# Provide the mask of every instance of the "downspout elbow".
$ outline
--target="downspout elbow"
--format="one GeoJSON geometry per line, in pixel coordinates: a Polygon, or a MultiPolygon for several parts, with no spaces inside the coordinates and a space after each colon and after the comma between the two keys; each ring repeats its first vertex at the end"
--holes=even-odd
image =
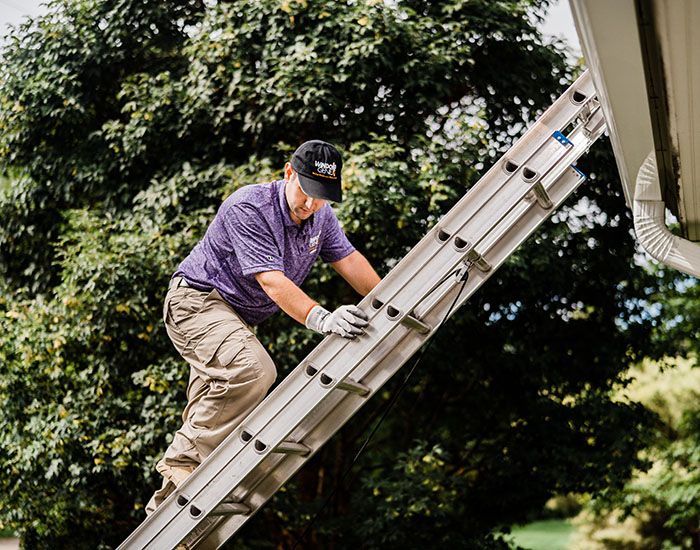
{"type": "Polygon", "coordinates": [[[652,257],[666,265],[683,272],[695,276],[700,276],[700,246],[692,242],[672,234],[665,224],[665,205],[662,199],[654,150],[646,158],[639,171],[636,183],[633,208],[635,232],[641,245],[652,257]]]}

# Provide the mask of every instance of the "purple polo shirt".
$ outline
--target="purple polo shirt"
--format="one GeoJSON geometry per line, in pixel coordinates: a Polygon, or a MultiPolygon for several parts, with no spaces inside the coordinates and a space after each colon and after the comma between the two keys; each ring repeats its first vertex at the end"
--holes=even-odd
{"type": "Polygon", "coordinates": [[[280,309],[262,289],[254,277],[256,273],[275,270],[281,271],[298,286],[306,279],[318,255],[326,262],[334,262],[343,259],[355,250],[343,232],[331,207],[328,203],[299,226],[292,221],[284,191],[284,179],[270,183],[251,185],[240,188],[223,202],[203,238],[179,266],[174,276],[182,276],[195,288],[202,290],[216,288],[222,296],[248,324],[256,325],[280,309]]]}

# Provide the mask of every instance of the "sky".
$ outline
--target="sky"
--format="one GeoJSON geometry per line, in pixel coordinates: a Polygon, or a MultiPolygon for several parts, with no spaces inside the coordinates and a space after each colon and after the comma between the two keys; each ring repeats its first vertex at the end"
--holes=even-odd
{"type": "MultiPolygon", "coordinates": [[[[573,49],[574,54],[580,54],[577,37],[567,0],[556,0],[542,28],[545,34],[564,38],[573,49]]],[[[42,4],[47,0],[0,0],[0,36],[6,34],[8,24],[17,25],[25,15],[33,16],[40,15],[43,11],[42,4]]]]}
{"type": "Polygon", "coordinates": [[[542,27],[542,30],[545,35],[555,36],[564,39],[572,49],[572,53],[579,57],[581,51],[568,0],[557,0],[552,6],[542,27]]]}
{"type": "Polygon", "coordinates": [[[8,24],[16,25],[21,22],[22,18],[27,15],[34,16],[42,14],[41,4],[46,0],[0,0],[0,35],[6,34],[8,24]]]}

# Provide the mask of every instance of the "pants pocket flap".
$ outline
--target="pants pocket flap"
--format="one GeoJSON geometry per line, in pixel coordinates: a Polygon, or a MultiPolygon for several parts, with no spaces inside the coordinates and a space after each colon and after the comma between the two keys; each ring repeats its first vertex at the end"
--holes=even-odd
{"type": "Polygon", "coordinates": [[[229,323],[224,323],[213,326],[202,336],[194,347],[194,353],[203,365],[209,365],[215,357],[222,366],[229,365],[245,345],[245,341],[244,336],[240,328],[232,328],[229,323]]]}

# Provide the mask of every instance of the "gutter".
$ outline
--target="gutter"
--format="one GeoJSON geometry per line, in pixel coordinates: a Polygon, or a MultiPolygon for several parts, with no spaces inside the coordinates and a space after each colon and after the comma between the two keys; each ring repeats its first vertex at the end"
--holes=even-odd
{"type": "Polygon", "coordinates": [[[635,232],[641,245],[652,257],[666,265],[690,275],[700,277],[700,245],[672,234],[665,224],[665,214],[666,206],[662,198],[655,152],[652,149],[640,168],[637,176],[633,207],[635,232]]]}

